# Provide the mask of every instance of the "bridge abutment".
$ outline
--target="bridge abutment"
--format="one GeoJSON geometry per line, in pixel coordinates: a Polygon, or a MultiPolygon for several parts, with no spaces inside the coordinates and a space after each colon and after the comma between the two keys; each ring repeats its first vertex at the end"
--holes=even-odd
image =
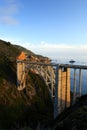
{"type": "Polygon", "coordinates": [[[26,71],[25,70],[26,64],[22,62],[17,62],[17,89],[20,90],[24,90],[22,89],[26,87],[26,71]]]}

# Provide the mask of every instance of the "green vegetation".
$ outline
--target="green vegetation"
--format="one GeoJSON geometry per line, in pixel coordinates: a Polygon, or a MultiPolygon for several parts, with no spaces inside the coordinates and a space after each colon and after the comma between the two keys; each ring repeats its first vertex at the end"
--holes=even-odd
{"type": "Polygon", "coordinates": [[[27,86],[24,90],[19,92],[17,89],[16,84],[16,78],[17,80],[16,73],[16,59],[18,55],[19,55],[21,51],[24,51],[30,54],[35,55],[35,54],[21,47],[14,45],[11,44],[11,43],[0,40],[0,129],[6,130],[16,129],[22,130],[35,129],[40,121],[40,124],[45,125],[53,118],[53,113],[52,104],[50,100],[49,94],[47,90],[47,87],[42,78],[34,73],[29,71],[27,81],[27,86]]]}
{"type": "Polygon", "coordinates": [[[78,100],[75,105],[72,106],[59,115],[60,116],[55,119],[50,127],[51,127],[51,130],[87,130],[87,95],[85,95],[80,98],[78,100]]]}
{"type": "Polygon", "coordinates": [[[28,50],[23,47],[16,45],[13,46],[18,49],[18,50],[22,52],[23,51],[28,54],[30,55],[34,55],[35,57],[35,54],[29,50],[28,50]]]}
{"type": "Polygon", "coordinates": [[[48,92],[47,87],[43,79],[38,75],[31,71],[28,72],[27,82],[27,86],[24,90],[19,92],[17,89],[16,84],[16,78],[17,80],[16,73],[16,59],[18,55],[19,55],[21,51],[24,51],[34,56],[41,57],[42,59],[42,56],[38,56],[31,52],[19,46],[13,45],[11,43],[0,40],[0,130],[35,130],[38,125],[39,124],[44,127],[49,127],[53,130],[86,130],[87,128],[87,95],[81,97],[81,98],[77,100],[76,104],[71,107],[67,109],[62,113],[54,120],[53,119],[53,106],[48,92]]]}

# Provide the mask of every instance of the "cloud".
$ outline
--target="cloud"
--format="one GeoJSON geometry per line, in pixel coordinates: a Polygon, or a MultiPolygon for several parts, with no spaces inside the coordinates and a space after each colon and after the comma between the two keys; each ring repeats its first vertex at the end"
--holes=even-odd
{"type": "Polygon", "coordinates": [[[16,25],[15,24],[19,23],[17,18],[14,16],[18,14],[20,9],[20,5],[17,0],[4,0],[4,4],[3,4],[1,8],[0,6],[0,22],[5,24],[14,25],[12,24],[16,25]]]}
{"type": "Polygon", "coordinates": [[[29,43],[21,44],[21,45],[34,52],[38,54],[40,54],[46,56],[47,56],[53,59],[66,60],[74,59],[79,61],[82,60],[80,61],[85,61],[87,58],[87,47],[86,43],[85,45],[75,45],[61,44],[53,43],[49,43],[42,41],[41,43],[34,45],[36,44],[29,43]]]}
{"type": "Polygon", "coordinates": [[[18,20],[10,16],[2,16],[0,19],[1,22],[2,20],[2,23],[10,25],[14,24],[14,25],[18,24],[18,20]]]}

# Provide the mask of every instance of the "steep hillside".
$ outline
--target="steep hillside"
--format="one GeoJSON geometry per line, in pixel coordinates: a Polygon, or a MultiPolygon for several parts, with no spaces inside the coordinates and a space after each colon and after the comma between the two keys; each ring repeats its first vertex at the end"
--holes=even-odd
{"type": "Polygon", "coordinates": [[[52,122],[51,125],[51,130],[87,130],[87,95],[85,95],[80,98],[78,100],[75,105],[72,106],[59,115],[59,117],[52,122]]]}
{"type": "MultiPolygon", "coordinates": [[[[49,94],[47,90],[47,87],[44,82],[42,78],[34,73],[30,72],[29,73],[27,81],[27,86],[25,89],[25,90],[19,92],[17,89],[16,84],[16,78],[17,80],[16,73],[16,60],[17,56],[21,53],[21,49],[22,51],[26,51],[26,49],[18,46],[13,45],[9,42],[7,42],[0,40],[0,129],[10,129],[15,128],[19,129],[22,127],[26,127],[24,126],[31,127],[32,129],[36,128],[36,127],[39,123],[43,125],[47,124],[52,118],[53,117],[53,113],[52,104],[50,100],[49,94]]],[[[37,56],[32,52],[27,50],[27,53],[32,54],[30,55],[37,56]]]]}
{"type": "Polygon", "coordinates": [[[15,48],[14,49],[14,45],[13,47],[9,42],[5,42],[0,40],[0,86],[2,86],[5,81],[8,81],[13,83],[16,84],[16,58],[18,54],[19,56],[20,52],[20,51],[15,48]]]}
{"type": "Polygon", "coordinates": [[[14,47],[18,50],[22,52],[22,51],[26,53],[27,55],[31,55],[37,58],[42,61],[45,60],[50,60],[48,61],[52,60],[47,57],[40,55],[36,54],[33,52],[23,47],[18,45],[14,45],[14,47]]]}
{"type": "Polygon", "coordinates": [[[23,47],[18,45],[14,45],[14,47],[20,51],[24,51],[24,52],[29,54],[30,55],[36,56],[36,54],[35,54],[31,51],[23,47]]]}

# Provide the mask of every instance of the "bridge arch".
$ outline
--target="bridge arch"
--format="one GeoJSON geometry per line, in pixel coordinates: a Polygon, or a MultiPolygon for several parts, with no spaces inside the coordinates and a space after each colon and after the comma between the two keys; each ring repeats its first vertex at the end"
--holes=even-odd
{"type": "Polygon", "coordinates": [[[60,65],[56,64],[50,64],[38,62],[31,62],[27,60],[17,60],[17,89],[20,91],[22,91],[26,86],[27,88],[26,84],[27,74],[29,70],[33,71],[35,73],[40,75],[44,80],[48,88],[49,93],[54,105],[54,118],[66,108],[64,107],[69,107],[70,105],[70,69],[65,67],[61,67],[60,65]]]}

